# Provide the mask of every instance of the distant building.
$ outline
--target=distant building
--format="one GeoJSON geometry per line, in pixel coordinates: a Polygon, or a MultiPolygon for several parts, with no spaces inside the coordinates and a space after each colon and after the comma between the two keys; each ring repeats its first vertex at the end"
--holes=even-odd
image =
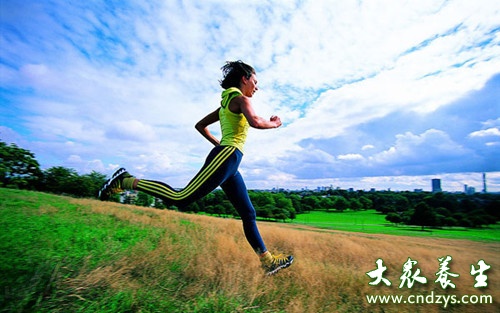
{"type": "Polygon", "coordinates": [[[471,187],[467,185],[464,185],[464,190],[465,194],[469,195],[473,195],[475,192],[475,187],[471,187]]]}
{"type": "Polygon", "coordinates": [[[441,185],[441,179],[432,179],[432,192],[434,193],[438,192],[442,192],[441,185]]]}
{"type": "Polygon", "coordinates": [[[483,173],[483,193],[487,193],[487,188],[486,177],[486,173],[483,173]]]}

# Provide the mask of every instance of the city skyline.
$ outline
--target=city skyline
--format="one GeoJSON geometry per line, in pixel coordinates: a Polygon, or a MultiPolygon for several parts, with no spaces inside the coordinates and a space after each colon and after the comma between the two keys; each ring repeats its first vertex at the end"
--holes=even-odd
{"type": "MultiPolygon", "coordinates": [[[[427,188],[422,185],[419,185],[420,188],[413,187],[410,185],[404,185],[408,188],[397,189],[388,184],[389,187],[381,187],[377,188],[375,187],[367,188],[369,183],[363,185],[363,188],[357,188],[350,186],[347,184],[343,184],[343,186],[331,184],[327,185],[307,186],[288,188],[277,186],[268,189],[256,188],[258,190],[283,190],[298,191],[307,190],[314,191],[337,190],[343,190],[356,191],[360,190],[365,191],[386,191],[403,192],[407,191],[412,192],[440,192],[434,189],[433,181],[438,179],[440,191],[453,193],[485,193],[484,191],[487,184],[487,178],[486,181],[486,185],[484,180],[486,173],[469,173],[469,175],[481,177],[481,181],[470,179],[466,181],[474,185],[469,185],[466,183],[460,185],[460,181],[455,184],[450,184],[441,178],[437,178],[431,175],[421,180],[425,183],[425,179],[428,179],[428,184],[427,188]]],[[[363,180],[363,178],[353,178],[353,181],[358,182],[363,180]]],[[[499,193],[500,191],[493,191],[490,193],[499,193]]],[[[336,180],[342,184],[342,179],[336,180]]],[[[487,190],[486,193],[491,192],[487,190]]],[[[396,180],[398,177],[394,177],[396,180]]]]}

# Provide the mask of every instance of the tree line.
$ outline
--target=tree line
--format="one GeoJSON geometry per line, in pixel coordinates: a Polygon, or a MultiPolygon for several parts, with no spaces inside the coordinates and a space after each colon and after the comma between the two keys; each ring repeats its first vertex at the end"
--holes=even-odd
{"type": "MultiPolygon", "coordinates": [[[[266,191],[250,190],[249,195],[256,210],[258,217],[269,220],[284,221],[295,219],[297,214],[303,214],[317,210],[332,212],[367,210],[375,210],[386,216],[386,220],[394,224],[417,225],[423,227],[450,227],[454,226],[475,227],[497,223],[500,219],[500,195],[478,193],[471,195],[460,193],[401,192],[379,191],[350,191],[339,189],[331,189],[318,192],[308,190],[296,191],[266,191]]],[[[35,190],[78,197],[95,197],[100,187],[106,181],[106,175],[94,171],[89,174],[79,175],[75,170],[59,166],[42,170],[33,153],[14,144],[8,145],[0,140],[0,187],[35,190]]],[[[139,192],[126,192],[114,195],[111,199],[113,201],[163,209],[174,209],[187,212],[204,213],[221,216],[239,216],[222,190],[216,190],[205,197],[183,208],[166,207],[161,200],[139,192]]]]}

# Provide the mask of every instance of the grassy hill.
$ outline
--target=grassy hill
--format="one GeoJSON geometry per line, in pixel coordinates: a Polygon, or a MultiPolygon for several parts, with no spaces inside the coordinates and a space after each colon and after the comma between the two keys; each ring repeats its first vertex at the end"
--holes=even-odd
{"type": "Polygon", "coordinates": [[[259,262],[245,239],[240,221],[151,209],[85,199],[76,199],[40,193],[0,188],[0,312],[318,312],[498,312],[500,295],[500,244],[494,241],[480,242],[475,241],[342,232],[319,231],[313,228],[296,229],[296,225],[259,222],[259,227],[269,249],[294,254],[296,260],[292,266],[272,277],[265,277],[259,266],[259,262]],[[443,297],[440,304],[379,304],[368,303],[367,295],[403,296],[402,301],[433,296],[433,302],[438,301],[437,294],[460,300],[464,296],[472,302],[480,302],[482,296],[491,296],[494,304],[447,304],[445,310],[443,297]],[[419,262],[415,265],[428,280],[427,284],[416,283],[412,288],[399,288],[403,265],[410,258],[419,262]],[[457,287],[444,289],[435,282],[439,268],[438,257],[452,256],[449,272],[458,273],[460,277],[449,277],[457,287]],[[471,265],[476,265],[482,258],[489,266],[487,288],[474,288],[474,276],[470,275],[471,265]],[[380,257],[387,269],[383,276],[392,282],[392,286],[372,286],[366,273],[377,268],[376,261],[380,257]]]}

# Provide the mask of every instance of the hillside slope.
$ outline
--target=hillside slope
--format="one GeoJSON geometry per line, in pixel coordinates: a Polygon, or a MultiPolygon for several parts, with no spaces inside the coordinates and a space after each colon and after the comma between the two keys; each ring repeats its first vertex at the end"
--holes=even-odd
{"type": "Polygon", "coordinates": [[[0,273],[2,293],[0,300],[2,312],[299,312],[437,312],[444,310],[444,299],[436,296],[443,295],[460,301],[464,295],[471,302],[481,301],[480,295],[492,296],[493,304],[446,304],[446,312],[498,312],[500,295],[500,244],[453,240],[337,232],[333,233],[294,229],[284,224],[258,223],[269,250],[294,254],[296,260],[292,266],[272,277],[265,277],[254,254],[245,239],[239,220],[186,214],[84,199],[76,199],[39,193],[4,189],[0,189],[0,273]],[[404,264],[409,258],[418,262],[411,270],[421,269],[420,276],[427,277],[427,283],[399,288],[404,264]],[[441,300],[440,304],[369,304],[366,295],[403,295],[403,300],[417,301],[417,295],[427,302],[441,300]],[[457,287],[443,289],[439,283],[435,283],[440,266],[438,258],[451,256],[448,273],[458,273],[459,277],[447,276],[457,287]],[[474,288],[475,277],[470,274],[472,264],[477,268],[481,259],[492,267],[486,272],[488,288],[474,288]],[[384,275],[393,285],[368,285],[372,280],[365,273],[376,270],[379,257],[387,268],[384,275]]]}

